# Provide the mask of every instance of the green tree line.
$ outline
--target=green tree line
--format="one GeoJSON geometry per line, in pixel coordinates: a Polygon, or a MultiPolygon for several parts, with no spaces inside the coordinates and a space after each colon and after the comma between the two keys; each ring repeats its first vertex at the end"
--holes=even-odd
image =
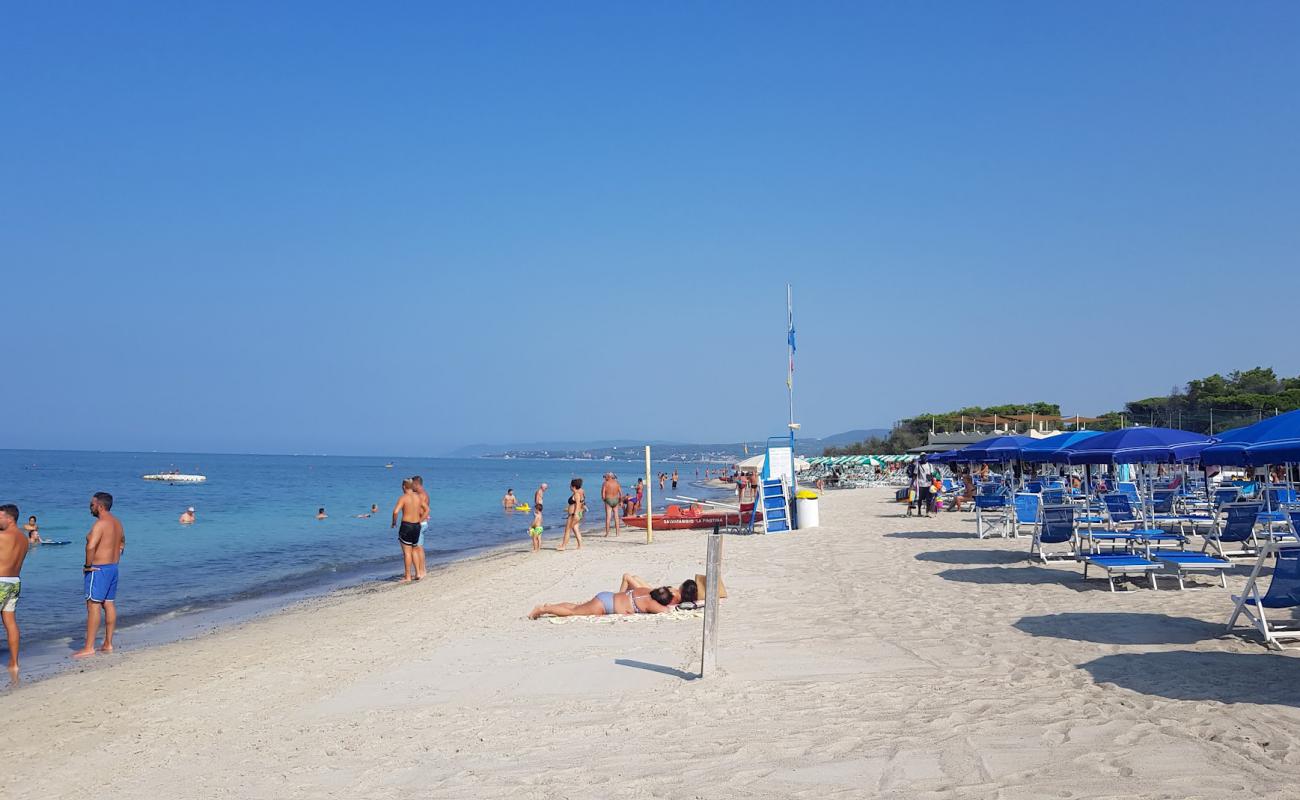
{"type": "MultiPolygon", "coordinates": [[[[1233,371],[1226,376],[1216,374],[1173,387],[1168,395],[1127,402],[1122,411],[1112,411],[1099,415],[1100,422],[1089,423],[1086,427],[1095,430],[1113,430],[1123,426],[1141,425],[1176,428],[1210,434],[1252,423],[1272,414],[1300,409],[1300,376],[1280,379],[1272,368],[1256,367],[1245,371],[1233,371]]],[[[927,443],[929,431],[961,431],[964,416],[966,429],[971,429],[973,419],[1031,414],[1060,415],[1060,405],[1038,402],[983,407],[969,407],[942,413],[925,413],[900,421],[886,438],[874,437],[865,441],[826,449],[824,455],[897,454],[927,443]]]]}

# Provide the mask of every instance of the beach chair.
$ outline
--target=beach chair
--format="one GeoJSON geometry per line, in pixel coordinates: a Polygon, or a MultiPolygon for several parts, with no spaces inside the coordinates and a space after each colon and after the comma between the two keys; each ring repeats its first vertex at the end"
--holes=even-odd
{"type": "Polygon", "coordinates": [[[1039,521],[1040,495],[1035,493],[1023,492],[1016,494],[1013,501],[1014,515],[1014,521],[1012,529],[1012,536],[1018,536],[1020,527],[1025,526],[1032,528],[1036,531],[1039,521]]]}
{"type": "Polygon", "coordinates": [[[1169,532],[1161,528],[1146,524],[1127,495],[1119,492],[1103,496],[1104,509],[1107,522],[1107,527],[1110,532],[1127,534],[1128,539],[1148,543],[1177,543],[1181,549],[1186,540],[1181,534],[1169,532]]]}
{"type": "Polygon", "coordinates": [[[1153,491],[1152,513],[1158,516],[1173,516],[1175,513],[1174,503],[1177,495],[1177,490],[1171,489],[1157,489],[1153,491]]]}
{"type": "Polygon", "coordinates": [[[1228,504],[1236,502],[1242,499],[1240,488],[1236,486],[1221,486],[1214,491],[1210,496],[1210,505],[1212,511],[1217,511],[1228,504]]]}
{"type": "Polygon", "coordinates": [[[1245,557],[1253,555],[1258,551],[1255,527],[1261,504],[1257,502],[1244,501],[1225,504],[1222,508],[1222,521],[1216,521],[1216,527],[1205,534],[1205,544],[1202,552],[1209,552],[1211,547],[1220,558],[1245,557]],[[1237,545],[1239,549],[1228,549],[1233,545],[1237,545]]]}
{"type": "Polygon", "coordinates": [[[1045,486],[1041,496],[1043,505],[1063,505],[1066,501],[1065,489],[1059,486],[1055,487],[1045,486]]]}
{"type": "Polygon", "coordinates": [[[1193,574],[1200,574],[1218,572],[1220,586],[1226,589],[1226,570],[1232,566],[1230,561],[1203,553],[1190,552],[1183,550],[1164,550],[1157,549],[1146,552],[1148,558],[1160,564],[1163,568],[1157,573],[1152,573],[1156,577],[1171,577],[1177,579],[1180,590],[1188,589],[1186,578],[1193,574]]]}
{"type": "Polygon", "coordinates": [[[1136,483],[1128,481],[1122,481],[1117,484],[1116,489],[1117,493],[1121,494],[1127,497],[1133,506],[1138,507],[1142,507],[1142,499],[1136,483]]]}
{"type": "Polygon", "coordinates": [[[981,493],[975,496],[975,502],[977,537],[981,539],[996,535],[1007,537],[1011,532],[1011,512],[1009,499],[1005,493],[981,493]]]}
{"type": "Polygon", "coordinates": [[[1263,527],[1271,539],[1291,539],[1295,538],[1286,509],[1287,507],[1296,503],[1296,493],[1293,488],[1282,486],[1270,486],[1263,491],[1264,507],[1257,517],[1257,524],[1263,527]]]}
{"type": "Polygon", "coordinates": [[[1300,640],[1300,620],[1271,617],[1266,609],[1277,610],[1300,607],[1300,547],[1276,548],[1270,544],[1260,550],[1241,596],[1233,596],[1234,607],[1227,624],[1228,632],[1234,631],[1240,618],[1244,615],[1252,626],[1261,633],[1267,646],[1273,649],[1298,649],[1284,647],[1281,642],[1285,640],[1300,640]],[[1263,565],[1274,551],[1276,555],[1272,577],[1267,590],[1261,595],[1259,586],[1263,565]]]}
{"type": "Polygon", "coordinates": [[[1079,550],[1077,542],[1075,526],[1075,508],[1070,505],[1043,505],[1040,511],[1039,522],[1035,530],[1030,549],[1030,559],[1036,557],[1044,563],[1054,558],[1063,560],[1067,559],[1073,560],[1077,558],[1079,550]],[[1044,546],[1065,544],[1069,547],[1067,552],[1048,553],[1044,546]]]}
{"type": "Polygon", "coordinates": [[[1107,554],[1091,553],[1083,555],[1084,569],[1083,577],[1086,581],[1089,565],[1105,570],[1111,593],[1116,591],[1115,580],[1117,575],[1121,578],[1130,575],[1146,574],[1152,590],[1156,588],[1154,573],[1162,568],[1161,565],[1141,555],[1133,553],[1112,553],[1107,554]]]}

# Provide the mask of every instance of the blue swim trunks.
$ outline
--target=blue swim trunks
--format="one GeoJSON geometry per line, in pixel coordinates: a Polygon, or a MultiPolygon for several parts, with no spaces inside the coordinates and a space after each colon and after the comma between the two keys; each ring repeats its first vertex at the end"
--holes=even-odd
{"type": "Polygon", "coordinates": [[[424,547],[424,538],[429,524],[427,520],[420,523],[420,531],[416,546],[420,547],[424,547]]]}
{"type": "Polygon", "coordinates": [[[84,580],[85,596],[87,600],[100,603],[115,600],[118,583],[118,564],[112,564],[94,565],[95,569],[84,574],[84,580]]]}

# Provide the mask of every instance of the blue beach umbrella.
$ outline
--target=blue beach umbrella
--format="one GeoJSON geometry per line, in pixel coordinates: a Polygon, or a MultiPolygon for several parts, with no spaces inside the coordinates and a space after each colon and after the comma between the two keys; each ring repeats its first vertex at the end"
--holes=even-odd
{"type": "Polygon", "coordinates": [[[1021,455],[1023,461],[1033,463],[1067,463],[1066,456],[1061,453],[1064,448],[1087,439],[1101,435],[1101,431],[1076,431],[1078,432],[1063,433],[1048,437],[1034,440],[1023,448],[1021,455]]]}
{"type": "Polygon", "coordinates": [[[1019,459],[1024,448],[1035,440],[1028,436],[1014,435],[1003,435],[980,441],[961,450],[955,460],[965,462],[1005,462],[1019,459]]]}
{"type": "Polygon", "coordinates": [[[1286,463],[1300,460],[1300,410],[1289,412],[1265,419],[1255,424],[1223,432],[1216,438],[1220,441],[1201,452],[1201,459],[1204,464],[1223,466],[1255,466],[1267,464],[1286,463]]]}
{"type": "Polygon", "coordinates": [[[952,463],[957,460],[959,460],[958,456],[961,451],[954,449],[932,455],[928,458],[929,463],[939,463],[943,464],[952,463]]]}
{"type": "Polygon", "coordinates": [[[1168,428],[1127,428],[1087,438],[1063,449],[1056,457],[1063,457],[1071,464],[1103,464],[1164,463],[1191,460],[1216,441],[1206,435],[1168,428]]]}

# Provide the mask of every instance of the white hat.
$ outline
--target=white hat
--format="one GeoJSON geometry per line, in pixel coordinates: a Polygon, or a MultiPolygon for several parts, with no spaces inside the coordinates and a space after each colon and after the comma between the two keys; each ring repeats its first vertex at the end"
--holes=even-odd
{"type": "Polygon", "coordinates": [[[194,507],[188,507],[187,510],[187,512],[192,513],[194,513],[195,510],[194,507]]]}

